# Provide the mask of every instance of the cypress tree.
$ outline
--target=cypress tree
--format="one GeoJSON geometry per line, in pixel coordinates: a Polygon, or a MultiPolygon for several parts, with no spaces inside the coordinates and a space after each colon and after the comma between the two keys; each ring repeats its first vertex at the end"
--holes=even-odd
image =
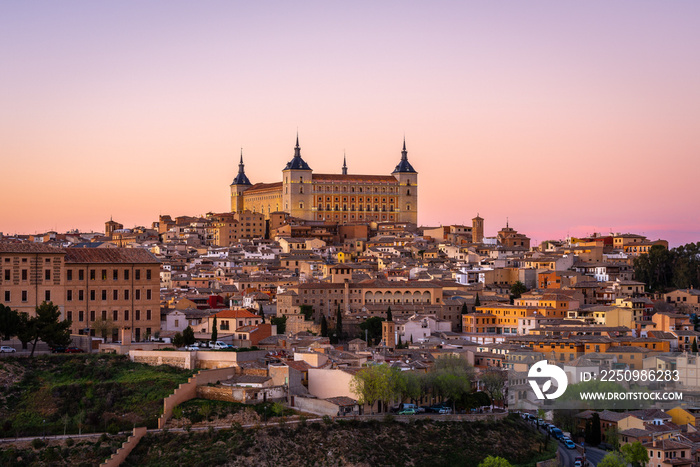
{"type": "Polygon", "coordinates": [[[481,305],[480,300],[478,292],[476,295],[475,302],[475,306],[479,306],[481,305]]]}
{"type": "Polygon", "coordinates": [[[387,319],[386,317],[387,322],[389,322],[393,321],[392,316],[392,314],[391,307],[388,307],[387,312],[387,319]]]}
{"type": "Polygon", "coordinates": [[[328,326],[327,321],[325,315],[323,315],[321,321],[321,336],[324,337],[328,337],[328,326]]]}
{"type": "Polygon", "coordinates": [[[212,329],[211,340],[212,342],[216,342],[217,340],[218,335],[217,324],[217,318],[218,317],[214,316],[212,329]]]}
{"type": "Polygon", "coordinates": [[[336,327],[336,332],[338,340],[341,340],[343,335],[342,322],[342,314],[341,309],[339,304],[337,308],[336,327]]]}

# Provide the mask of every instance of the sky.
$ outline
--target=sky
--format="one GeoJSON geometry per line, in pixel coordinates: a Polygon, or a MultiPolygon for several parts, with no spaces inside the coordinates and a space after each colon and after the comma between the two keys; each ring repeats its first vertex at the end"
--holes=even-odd
{"type": "Polygon", "coordinates": [[[242,148],[247,176],[253,183],[281,181],[281,170],[292,155],[297,130],[303,157],[317,173],[340,173],[344,153],[351,174],[389,174],[398,163],[404,135],[410,162],[419,173],[419,225],[468,223],[478,214],[485,219],[485,235],[493,235],[507,223],[535,241],[601,233],[631,232],[669,240],[672,246],[700,240],[697,176],[700,165],[700,64],[697,36],[700,25],[700,2],[602,1],[580,2],[365,1],[343,2],[150,1],[146,2],[0,1],[0,231],[6,234],[75,229],[101,231],[110,216],[126,226],[149,225],[161,214],[193,215],[230,210],[230,187],[242,148]]]}

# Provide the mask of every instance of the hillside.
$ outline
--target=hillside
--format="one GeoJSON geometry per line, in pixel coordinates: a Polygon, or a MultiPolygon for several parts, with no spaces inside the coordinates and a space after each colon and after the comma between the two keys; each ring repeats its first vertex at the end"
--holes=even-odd
{"type": "Polygon", "coordinates": [[[285,424],[270,428],[213,430],[184,433],[166,432],[146,435],[123,465],[171,465],[204,466],[312,465],[369,466],[391,465],[402,466],[476,466],[486,455],[496,455],[507,458],[514,464],[529,465],[543,456],[539,452],[544,446],[542,437],[525,423],[517,419],[511,418],[496,422],[435,422],[417,419],[412,423],[343,420],[336,422],[314,422],[297,425],[285,424]]]}
{"type": "Polygon", "coordinates": [[[186,382],[192,372],[166,366],[156,367],[131,362],[124,356],[101,354],[87,355],[50,355],[32,358],[4,358],[0,364],[0,437],[9,437],[101,431],[113,432],[131,429],[135,426],[155,427],[162,408],[162,400],[174,391],[180,383],[186,382]]]}

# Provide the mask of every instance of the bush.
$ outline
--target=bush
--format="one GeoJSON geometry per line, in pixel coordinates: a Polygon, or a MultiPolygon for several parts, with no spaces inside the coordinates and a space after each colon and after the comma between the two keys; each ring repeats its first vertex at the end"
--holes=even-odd
{"type": "Polygon", "coordinates": [[[46,446],[46,442],[45,442],[40,438],[34,438],[31,443],[32,447],[38,450],[46,446]]]}
{"type": "Polygon", "coordinates": [[[65,442],[66,446],[70,447],[74,445],[74,441],[73,438],[67,438],[65,442]]]}
{"type": "Polygon", "coordinates": [[[325,415],[322,417],[322,421],[327,425],[329,425],[333,423],[333,421],[331,417],[327,415],[325,415]]]}
{"type": "Polygon", "coordinates": [[[108,425],[107,430],[107,432],[112,435],[117,435],[119,432],[120,431],[119,426],[116,422],[112,422],[108,425]]]}

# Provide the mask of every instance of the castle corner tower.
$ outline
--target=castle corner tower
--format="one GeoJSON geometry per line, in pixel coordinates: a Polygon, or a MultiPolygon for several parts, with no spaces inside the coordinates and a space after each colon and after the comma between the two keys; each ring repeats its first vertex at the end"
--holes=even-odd
{"type": "Polygon", "coordinates": [[[301,157],[298,134],[297,133],[296,144],[292,160],[288,162],[282,172],[283,177],[282,186],[282,198],[283,210],[288,213],[293,217],[305,218],[309,216],[313,200],[312,193],[312,169],[301,157]]]}
{"type": "Polygon", "coordinates": [[[399,197],[397,221],[402,222],[409,222],[417,224],[417,205],[418,193],[417,178],[418,174],[409,162],[407,156],[406,143],[404,138],[401,160],[392,173],[399,183],[399,197]]]}
{"type": "Polygon", "coordinates": [[[244,200],[243,193],[252,186],[244,171],[244,165],[242,155],[242,148],[241,153],[238,173],[230,186],[231,192],[231,212],[242,212],[244,209],[244,200]]]}

